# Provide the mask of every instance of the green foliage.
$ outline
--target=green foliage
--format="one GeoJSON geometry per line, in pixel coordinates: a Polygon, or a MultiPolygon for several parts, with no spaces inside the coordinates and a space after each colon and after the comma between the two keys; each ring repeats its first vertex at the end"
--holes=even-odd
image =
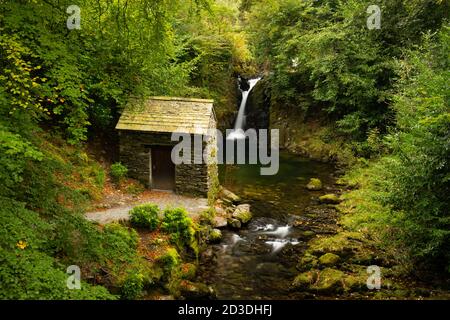
{"type": "Polygon", "coordinates": [[[304,108],[308,116],[323,110],[327,118],[337,122],[340,133],[358,141],[364,141],[370,129],[377,128],[384,132],[387,126],[391,124],[392,113],[388,106],[388,99],[396,73],[395,60],[402,56],[402,50],[422,41],[422,32],[439,29],[446,16],[445,12],[449,10],[447,1],[423,1],[383,0],[377,2],[382,12],[382,25],[380,30],[368,30],[366,23],[369,16],[366,12],[368,6],[375,3],[368,0],[337,1],[333,0],[317,1],[271,0],[269,1],[257,1],[250,10],[249,21],[249,28],[259,56],[260,63],[270,66],[270,79],[272,99],[304,108]]]}
{"type": "Polygon", "coordinates": [[[133,225],[137,227],[144,228],[151,230],[155,230],[158,226],[160,221],[158,216],[160,211],[159,207],[157,205],[149,204],[140,205],[135,207],[129,212],[130,216],[130,220],[133,225]]]}
{"type": "Polygon", "coordinates": [[[161,226],[161,229],[165,232],[170,234],[172,243],[176,244],[180,247],[188,246],[192,246],[195,241],[194,235],[195,235],[194,225],[192,221],[188,216],[186,210],[182,208],[177,208],[173,209],[167,208],[169,209],[164,210],[164,215],[161,226]]]}
{"type": "Polygon", "coordinates": [[[119,162],[112,164],[110,169],[110,173],[112,177],[116,183],[120,183],[126,176],[128,172],[128,168],[119,162]]]}
{"type": "Polygon", "coordinates": [[[125,279],[122,285],[121,290],[121,297],[124,299],[129,300],[133,300],[139,298],[139,297],[142,293],[142,291],[144,287],[144,277],[141,273],[130,272],[125,279]]]}
{"type": "Polygon", "coordinates": [[[175,268],[179,266],[181,260],[179,255],[176,249],[174,248],[168,248],[162,256],[158,258],[158,262],[163,266],[164,272],[168,275],[170,275],[175,268]]]}
{"type": "Polygon", "coordinates": [[[20,135],[11,133],[0,126],[0,178],[2,182],[1,187],[0,185],[1,194],[10,193],[12,189],[17,187],[23,180],[23,175],[25,168],[29,161],[41,161],[43,157],[42,152],[38,151],[33,145],[21,137],[20,135]]]}
{"type": "Polygon", "coordinates": [[[63,264],[51,256],[58,250],[54,246],[58,231],[57,226],[51,224],[44,219],[41,219],[38,213],[26,209],[23,203],[19,203],[6,198],[0,197],[0,212],[3,227],[0,233],[0,298],[5,299],[111,299],[115,298],[106,289],[100,286],[93,287],[82,280],[81,290],[68,290],[66,283],[68,276],[65,272],[65,268],[72,263],[63,264]]]}
{"type": "MultiPolygon", "coordinates": [[[[229,102],[234,107],[233,95],[223,96],[235,84],[230,77],[236,69],[248,63],[251,56],[246,44],[245,35],[232,29],[237,11],[224,4],[211,4],[209,0],[189,1],[133,1],[129,3],[81,0],[77,3],[82,9],[81,30],[68,30],[66,26],[68,1],[0,1],[0,193],[2,230],[0,234],[1,253],[0,280],[0,298],[38,299],[92,299],[114,298],[102,286],[83,283],[82,290],[67,290],[65,286],[65,266],[75,264],[80,266],[86,279],[106,279],[105,284],[117,287],[128,273],[142,274],[146,284],[154,277],[137,251],[137,233],[114,223],[102,229],[85,220],[81,213],[90,200],[100,198],[105,179],[105,171],[84,152],[82,143],[98,132],[110,134],[120,112],[131,96],[170,95],[197,95],[217,98],[222,106],[229,102]]],[[[140,280],[131,276],[124,284],[124,297],[136,297],[141,287],[140,280]]],[[[151,209],[149,214],[143,214],[140,218],[149,228],[156,228],[158,223],[151,209]]],[[[113,166],[112,173],[119,181],[124,175],[124,167],[113,166]]]]}
{"type": "Polygon", "coordinates": [[[355,191],[350,194],[350,199],[361,198],[357,210],[359,214],[359,225],[368,223],[378,228],[377,232],[384,235],[388,249],[395,251],[397,256],[403,251],[403,258],[414,270],[419,265],[434,267],[439,271],[445,270],[450,271],[449,241],[450,237],[450,221],[448,207],[450,143],[449,137],[450,125],[448,79],[450,75],[448,52],[450,40],[448,27],[444,27],[440,33],[431,38],[427,36],[423,47],[409,52],[407,59],[399,61],[401,79],[398,84],[392,107],[397,115],[397,125],[385,139],[384,143],[390,151],[387,155],[382,156],[377,162],[362,170],[361,177],[367,180],[361,191],[355,191]]]}
{"type": "Polygon", "coordinates": [[[104,226],[104,232],[111,235],[111,236],[115,236],[126,241],[127,244],[132,248],[136,249],[139,242],[139,235],[134,229],[125,227],[119,223],[111,223],[104,226]]]}

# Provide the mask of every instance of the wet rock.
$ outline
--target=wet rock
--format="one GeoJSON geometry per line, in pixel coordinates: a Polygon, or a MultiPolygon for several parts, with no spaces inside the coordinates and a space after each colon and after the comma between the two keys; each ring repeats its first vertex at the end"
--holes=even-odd
{"type": "Polygon", "coordinates": [[[333,194],[326,194],[328,195],[324,195],[318,198],[321,203],[330,204],[339,204],[341,201],[339,197],[337,195],[333,194]]]}
{"type": "Polygon", "coordinates": [[[179,287],[180,293],[181,296],[188,300],[209,299],[214,299],[215,297],[215,293],[212,287],[206,285],[201,283],[197,283],[186,280],[182,280],[179,287]]]}
{"type": "Polygon", "coordinates": [[[213,218],[213,220],[212,224],[214,228],[224,228],[226,227],[228,223],[226,218],[222,216],[217,216],[213,218]]]}
{"type": "Polygon", "coordinates": [[[240,220],[236,219],[230,219],[228,222],[228,224],[231,228],[236,229],[240,229],[242,226],[242,224],[240,220]]]}
{"type": "Polygon", "coordinates": [[[321,180],[320,180],[316,178],[312,178],[307,185],[306,188],[311,191],[317,191],[322,190],[322,184],[321,180]]]}
{"type": "Polygon", "coordinates": [[[220,193],[220,197],[225,203],[232,204],[236,204],[240,202],[241,200],[241,198],[232,192],[224,188],[221,188],[220,193]]]}
{"type": "Polygon", "coordinates": [[[201,259],[199,260],[206,261],[210,261],[214,259],[215,255],[213,250],[210,246],[209,248],[202,252],[201,255],[201,259]]]}
{"type": "Polygon", "coordinates": [[[301,290],[308,289],[313,283],[317,281],[317,272],[315,271],[308,271],[310,272],[305,272],[298,275],[296,277],[292,283],[292,288],[297,290],[301,290]]]}
{"type": "Polygon", "coordinates": [[[250,211],[250,205],[248,204],[242,204],[237,206],[232,215],[233,218],[239,220],[242,224],[246,224],[247,223],[252,219],[252,215],[250,211]]]}
{"type": "Polygon", "coordinates": [[[324,266],[333,266],[337,264],[340,260],[340,258],[338,255],[331,253],[327,253],[323,255],[319,258],[319,260],[320,264],[324,266]]]}
{"type": "Polygon", "coordinates": [[[218,229],[212,229],[209,234],[208,239],[209,242],[212,243],[219,243],[222,239],[222,232],[218,229]]]}

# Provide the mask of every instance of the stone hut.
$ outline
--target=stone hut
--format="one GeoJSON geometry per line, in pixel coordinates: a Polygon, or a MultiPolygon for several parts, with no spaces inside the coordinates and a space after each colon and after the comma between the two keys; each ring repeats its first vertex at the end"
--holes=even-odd
{"type": "Polygon", "coordinates": [[[123,112],[116,127],[119,132],[120,154],[120,161],[129,168],[129,176],[138,180],[151,189],[172,190],[180,194],[200,196],[213,196],[218,186],[216,152],[217,154],[216,120],[212,100],[165,97],[153,97],[143,101],[137,100],[130,103],[123,112]],[[174,164],[171,157],[172,149],[182,140],[172,141],[172,133],[182,134],[190,138],[192,147],[191,151],[192,157],[191,163],[174,164]],[[194,161],[194,155],[199,156],[194,150],[194,139],[201,139],[199,144],[203,154],[207,155],[201,163],[194,161]]]}

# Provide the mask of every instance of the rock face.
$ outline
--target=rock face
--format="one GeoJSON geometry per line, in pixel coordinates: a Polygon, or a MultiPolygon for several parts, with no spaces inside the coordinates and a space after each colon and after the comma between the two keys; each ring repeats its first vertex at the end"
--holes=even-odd
{"type": "Polygon", "coordinates": [[[319,260],[320,264],[324,266],[333,266],[337,264],[340,260],[340,258],[338,255],[331,253],[327,253],[323,255],[319,258],[319,260]]]}
{"type": "Polygon", "coordinates": [[[337,195],[333,194],[329,194],[319,197],[319,201],[322,203],[329,204],[339,204],[341,201],[339,197],[337,195]]]}
{"type": "Polygon", "coordinates": [[[311,191],[317,191],[322,190],[323,187],[322,184],[321,180],[320,180],[316,178],[312,178],[307,185],[306,188],[311,191]]]}
{"type": "Polygon", "coordinates": [[[237,206],[232,215],[232,218],[239,220],[242,224],[246,224],[247,223],[252,219],[252,215],[250,211],[250,205],[248,204],[242,204],[238,206],[237,206]]]}
{"type": "Polygon", "coordinates": [[[241,200],[241,198],[232,192],[222,187],[219,195],[220,197],[225,203],[230,204],[238,204],[241,200]]]}
{"type": "Polygon", "coordinates": [[[344,284],[344,280],[345,274],[341,271],[335,269],[327,268],[322,270],[318,276],[318,280],[314,285],[309,288],[315,290],[319,292],[326,293],[331,293],[343,290],[344,284]]]}

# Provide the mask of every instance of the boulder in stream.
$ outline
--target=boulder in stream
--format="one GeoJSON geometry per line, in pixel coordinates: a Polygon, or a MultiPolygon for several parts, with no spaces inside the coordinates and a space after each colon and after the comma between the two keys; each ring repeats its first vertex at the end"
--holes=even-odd
{"type": "Polygon", "coordinates": [[[221,199],[227,204],[236,204],[240,202],[241,200],[241,198],[229,190],[222,187],[219,194],[221,199]]]}
{"type": "Polygon", "coordinates": [[[311,191],[317,191],[322,190],[323,187],[322,184],[321,180],[316,178],[312,178],[307,185],[306,188],[311,191]]]}
{"type": "Polygon", "coordinates": [[[250,205],[248,204],[242,204],[237,206],[232,215],[233,218],[239,220],[242,224],[246,224],[247,223],[252,219],[252,215],[250,211],[250,205]]]}
{"type": "Polygon", "coordinates": [[[235,229],[239,229],[243,226],[242,225],[241,221],[237,219],[231,218],[228,222],[228,224],[231,228],[235,229]]]}
{"type": "Polygon", "coordinates": [[[330,204],[338,204],[342,201],[341,200],[337,195],[333,194],[327,194],[320,197],[319,196],[319,200],[321,203],[330,204]]]}

